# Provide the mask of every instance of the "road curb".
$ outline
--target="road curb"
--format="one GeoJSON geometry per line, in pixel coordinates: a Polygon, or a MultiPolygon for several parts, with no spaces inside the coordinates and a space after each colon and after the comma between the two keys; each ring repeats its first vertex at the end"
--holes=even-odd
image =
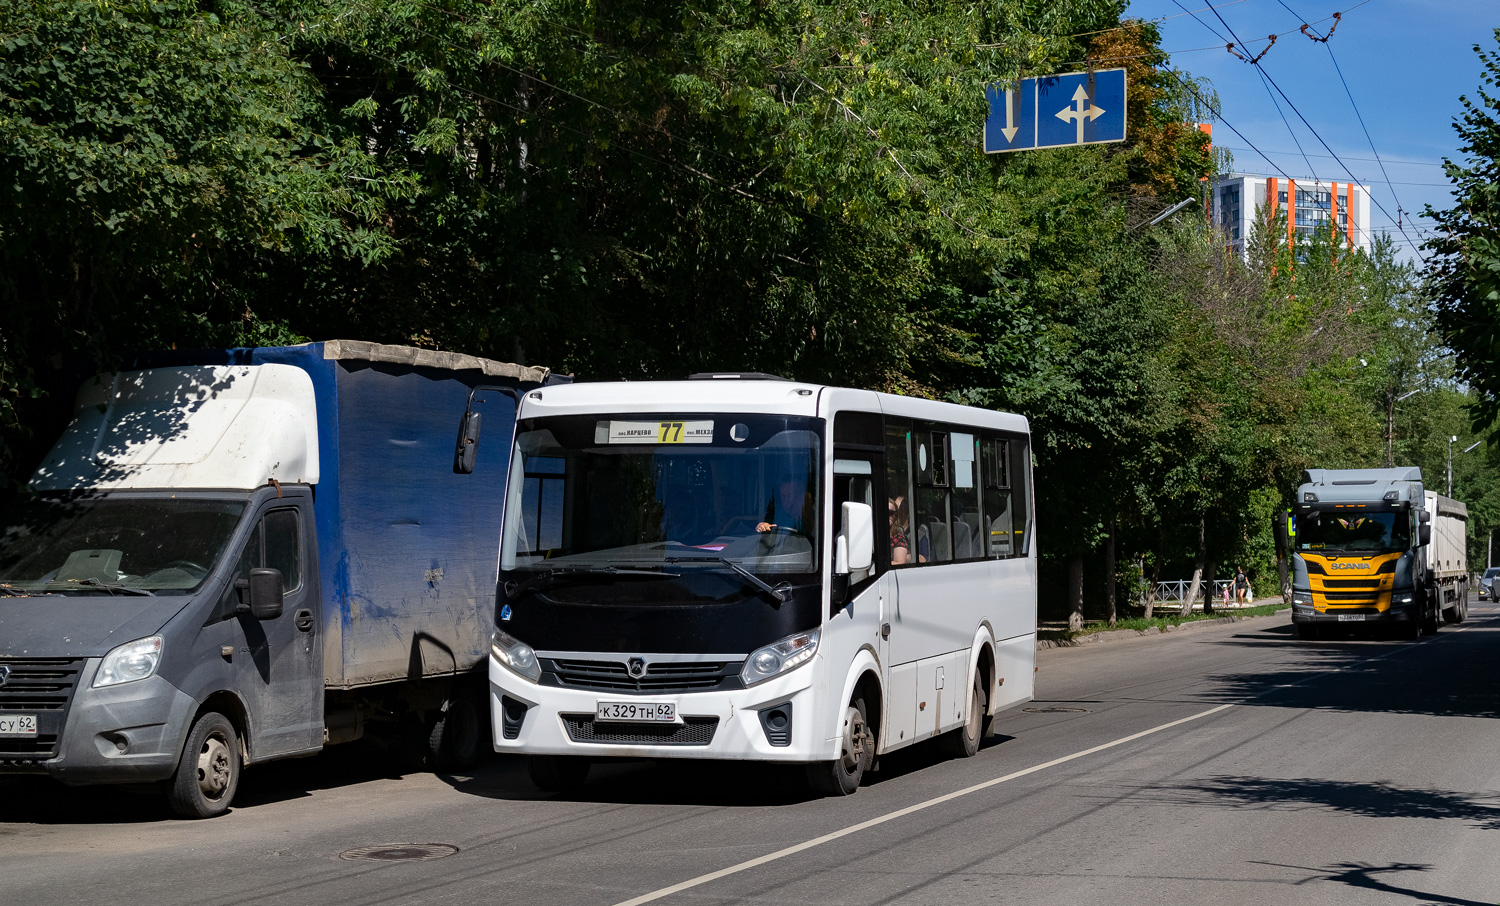
{"type": "Polygon", "coordinates": [[[1152,628],[1144,630],[1121,629],[1100,631],[1073,639],[1057,640],[1038,640],[1036,644],[1037,651],[1060,648],[1074,648],[1151,636],[1157,636],[1186,631],[1192,628],[1241,622],[1280,616],[1284,615],[1285,610],[1266,615],[1250,615],[1242,616],[1232,615],[1171,625],[1164,628],[1152,628]]]}

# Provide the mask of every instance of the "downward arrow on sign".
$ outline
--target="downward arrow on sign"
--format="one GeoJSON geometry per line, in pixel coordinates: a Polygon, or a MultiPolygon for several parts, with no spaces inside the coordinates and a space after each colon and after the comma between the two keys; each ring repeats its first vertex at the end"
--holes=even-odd
{"type": "Polygon", "coordinates": [[[1000,130],[1008,143],[1012,143],[1020,127],[1015,126],[1016,94],[1015,89],[1007,88],[1005,92],[1005,102],[1006,126],[1000,130]]]}

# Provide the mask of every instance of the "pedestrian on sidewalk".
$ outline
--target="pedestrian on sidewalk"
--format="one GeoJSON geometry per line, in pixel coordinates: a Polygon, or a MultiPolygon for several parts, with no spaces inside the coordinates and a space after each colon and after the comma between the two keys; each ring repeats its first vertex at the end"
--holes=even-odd
{"type": "Polygon", "coordinates": [[[1234,585],[1236,593],[1236,601],[1240,604],[1246,604],[1250,597],[1250,584],[1243,567],[1237,567],[1237,572],[1234,581],[1234,585]]]}

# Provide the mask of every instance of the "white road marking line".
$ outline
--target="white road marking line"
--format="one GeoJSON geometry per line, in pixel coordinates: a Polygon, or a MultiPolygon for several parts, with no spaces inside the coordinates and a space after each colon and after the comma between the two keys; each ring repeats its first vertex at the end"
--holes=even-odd
{"type": "Polygon", "coordinates": [[[1224,704],[1187,717],[1176,720],[1062,757],[930,799],[768,854],[615,904],[615,906],[640,906],[689,889],[787,857],[878,825],[1023,777],[1227,710],[1235,704],[1224,704]]]}

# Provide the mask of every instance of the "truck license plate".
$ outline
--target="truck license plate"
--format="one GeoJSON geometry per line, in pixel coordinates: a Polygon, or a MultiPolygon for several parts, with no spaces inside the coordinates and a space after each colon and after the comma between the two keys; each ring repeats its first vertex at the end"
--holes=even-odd
{"type": "Polygon", "coordinates": [[[30,737],[37,735],[37,716],[32,714],[0,714],[0,736],[15,737],[15,736],[30,737]]]}
{"type": "Polygon", "coordinates": [[[1364,621],[1366,615],[1360,614],[1337,614],[1337,620],[1341,622],[1350,621],[1364,621]]]}
{"type": "Polygon", "coordinates": [[[678,722],[674,702],[620,702],[598,701],[596,707],[595,720],[599,722],[626,722],[671,723],[678,722]]]}

